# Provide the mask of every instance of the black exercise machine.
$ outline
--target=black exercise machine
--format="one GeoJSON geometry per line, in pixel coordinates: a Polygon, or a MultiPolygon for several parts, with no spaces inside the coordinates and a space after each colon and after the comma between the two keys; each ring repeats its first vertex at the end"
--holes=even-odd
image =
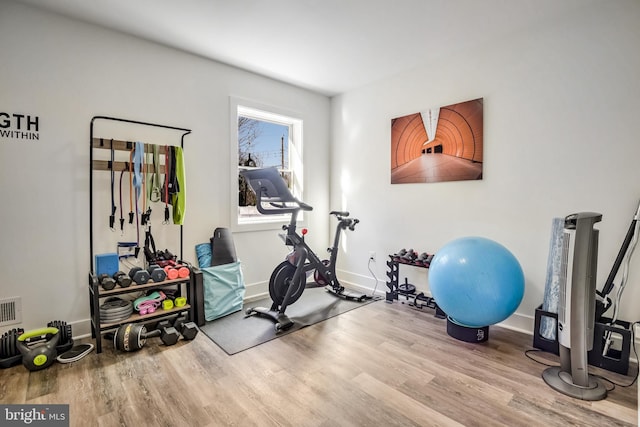
{"type": "Polygon", "coordinates": [[[372,297],[364,294],[347,291],[340,283],[336,275],[336,263],[341,232],[348,229],[353,231],[359,220],[354,218],[349,218],[349,212],[337,211],[329,212],[338,219],[333,247],[327,249],[330,255],[329,260],[321,260],[304,241],[306,230],[302,229],[302,236],[297,231],[297,218],[300,211],[312,211],[312,207],[300,201],[291,194],[284,180],[276,168],[242,170],[240,172],[256,195],[256,207],[260,213],[266,215],[291,214],[290,223],[281,227],[287,233],[281,235],[286,245],[293,248],[284,261],[274,269],[269,282],[269,293],[273,303],[270,308],[260,307],[253,307],[246,310],[247,316],[257,314],[273,319],[276,331],[285,330],[292,326],[293,322],[285,313],[287,306],[297,301],[306,287],[307,273],[313,271],[316,284],[324,285],[326,290],[340,297],[352,300],[363,301],[372,297]]]}

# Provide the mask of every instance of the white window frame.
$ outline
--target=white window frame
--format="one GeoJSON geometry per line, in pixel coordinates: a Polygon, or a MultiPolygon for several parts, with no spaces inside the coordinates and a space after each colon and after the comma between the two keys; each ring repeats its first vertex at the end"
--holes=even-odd
{"type": "MultiPolygon", "coordinates": [[[[282,108],[232,96],[230,100],[230,157],[231,172],[230,181],[231,185],[230,216],[231,231],[254,231],[280,229],[283,224],[289,221],[291,214],[281,215],[261,215],[257,217],[241,218],[239,213],[238,198],[239,187],[238,182],[238,175],[240,167],[238,165],[238,116],[248,116],[259,120],[280,124],[289,127],[288,153],[289,167],[293,179],[292,192],[298,199],[304,201],[303,168],[303,122],[299,114],[293,113],[282,108]]],[[[299,223],[303,224],[302,212],[298,218],[299,223]]]]}

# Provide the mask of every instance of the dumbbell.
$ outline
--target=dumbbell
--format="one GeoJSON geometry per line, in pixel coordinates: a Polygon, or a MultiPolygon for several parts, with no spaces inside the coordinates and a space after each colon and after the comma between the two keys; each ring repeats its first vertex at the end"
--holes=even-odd
{"type": "Polygon", "coordinates": [[[118,272],[114,273],[113,278],[120,287],[125,288],[131,285],[132,281],[132,280],[127,274],[122,271],[116,271],[118,272]]]}
{"type": "Polygon", "coordinates": [[[394,254],[393,258],[394,258],[395,261],[400,261],[403,256],[406,255],[407,251],[405,248],[402,248],[398,253],[394,254]]]}
{"type": "Polygon", "coordinates": [[[167,277],[167,273],[160,266],[156,264],[151,264],[148,269],[151,278],[155,283],[164,281],[167,277]]]}
{"type": "Polygon", "coordinates": [[[73,346],[73,341],[72,326],[65,321],[59,320],[55,320],[47,323],[47,328],[55,328],[59,330],[60,337],[56,349],[59,354],[67,350],[73,346]]]}
{"type": "Polygon", "coordinates": [[[24,333],[24,329],[20,328],[14,328],[4,333],[0,339],[0,359],[7,359],[12,358],[20,354],[18,349],[16,347],[16,342],[18,337],[24,333]]]}
{"type": "Polygon", "coordinates": [[[116,284],[116,282],[112,277],[105,273],[99,275],[98,279],[100,284],[104,290],[111,290],[115,288],[116,284]]]}
{"type": "Polygon", "coordinates": [[[409,249],[402,257],[401,255],[400,261],[405,262],[413,262],[418,256],[418,255],[413,249],[409,249]]]}
{"type": "Polygon", "coordinates": [[[190,273],[190,269],[186,266],[181,264],[175,264],[171,265],[168,265],[164,267],[168,279],[172,280],[180,278],[185,278],[189,277],[190,273]]]}
{"type": "Polygon", "coordinates": [[[144,325],[130,323],[119,327],[114,335],[114,347],[119,350],[128,352],[140,350],[144,345],[148,338],[159,337],[166,346],[175,345],[179,338],[179,333],[174,327],[170,326],[168,322],[164,321],[158,323],[157,329],[150,332],[149,333],[144,325]]]}
{"type": "Polygon", "coordinates": [[[425,265],[429,255],[427,253],[423,252],[414,260],[414,263],[420,265],[425,265]]]}
{"type": "Polygon", "coordinates": [[[147,332],[145,338],[159,337],[164,344],[168,346],[176,344],[179,339],[180,335],[175,327],[171,326],[167,320],[158,322],[156,329],[150,332],[147,332]]]}
{"type": "Polygon", "coordinates": [[[136,284],[141,285],[148,283],[151,277],[148,271],[139,267],[133,267],[129,272],[129,276],[136,284]]]}
{"type": "Polygon", "coordinates": [[[181,264],[177,264],[174,268],[178,269],[178,274],[179,278],[186,278],[190,276],[191,271],[189,267],[185,265],[181,264]]]}
{"type": "Polygon", "coordinates": [[[191,340],[195,338],[199,331],[196,324],[193,322],[188,322],[186,316],[179,316],[174,323],[174,327],[180,334],[186,340],[191,340]]]}

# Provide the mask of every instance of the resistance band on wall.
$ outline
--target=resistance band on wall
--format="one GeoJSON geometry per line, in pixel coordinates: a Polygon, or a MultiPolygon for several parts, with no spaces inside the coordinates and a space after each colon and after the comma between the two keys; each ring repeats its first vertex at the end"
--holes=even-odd
{"type": "Polygon", "coordinates": [[[119,218],[121,234],[123,235],[124,233],[124,226],[125,220],[123,214],[123,206],[122,187],[123,177],[125,173],[125,172],[128,168],[128,164],[125,164],[125,166],[122,170],[120,175],[119,184],[119,194],[120,214],[120,218],[119,218]]]}
{"type": "Polygon", "coordinates": [[[148,193],[148,198],[150,202],[159,202],[161,199],[160,176],[159,165],[159,158],[160,154],[158,145],[152,145],[152,159],[151,163],[153,168],[153,172],[147,175],[147,179],[149,180],[148,193]]]}
{"type": "Polygon", "coordinates": [[[168,206],[169,204],[169,188],[168,190],[169,185],[170,161],[169,146],[165,145],[165,163],[164,186],[164,193],[163,193],[165,205],[164,224],[169,224],[170,215],[168,206]]]}
{"type": "Polygon", "coordinates": [[[133,224],[134,219],[133,202],[133,167],[134,169],[133,162],[134,148],[130,149],[129,168],[129,204],[130,208],[129,215],[129,224],[133,224]]]}
{"type": "Polygon", "coordinates": [[[140,233],[139,202],[138,202],[142,188],[143,182],[143,177],[141,171],[143,162],[144,150],[144,144],[141,142],[136,142],[134,154],[134,168],[133,185],[135,189],[135,214],[136,218],[137,244],[137,248],[139,248],[140,237],[140,233]]]}
{"type": "Polygon", "coordinates": [[[115,226],[115,214],[116,210],[114,194],[115,176],[114,177],[115,171],[115,162],[114,164],[115,156],[113,144],[113,139],[111,139],[110,144],[110,161],[109,166],[111,174],[111,213],[109,217],[109,226],[112,231],[115,231],[114,224],[115,226]]]}
{"type": "Polygon", "coordinates": [[[185,178],[185,172],[183,156],[183,152],[181,147],[174,147],[175,159],[176,189],[172,198],[173,210],[173,220],[174,224],[183,225],[186,206],[186,195],[185,191],[186,187],[185,178]]]}
{"type": "Polygon", "coordinates": [[[148,222],[150,214],[150,211],[147,211],[147,178],[146,148],[146,144],[143,144],[143,148],[142,179],[142,185],[143,205],[141,221],[141,225],[146,225],[148,222]]]}
{"type": "Polygon", "coordinates": [[[165,202],[165,212],[163,224],[168,224],[172,215],[174,224],[183,224],[184,218],[186,201],[185,192],[185,170],[182,147],[165,145],[164,149],[156,145],[148,145],[141,142],[129,143],[129,161],[123,162],[119,182],[116,183],[115,171],[116,165],[114,140],[111,138],[109,167],[111,174],[111,206],[109,220],[110,230],[115,231],[115,218],[117,210],[116,190],[115,186],[119,184],[119,191],[120,215],[119,219],[121,235],[125,233],[124,198],[123,190],[124,173],[129,172],[129,225],[136,221],[136,248],[141,250],[141,226],[147,229],[150,225],[151,204],[159,202],[165,202]],[[160,157],[164,153],[164,165],[162,165],[160,157]],[[169,205],[173,206],[173,215],[170,214],[169,205]],[[141,202],[139,199],[141,195],[145,198],[141,202]]]}

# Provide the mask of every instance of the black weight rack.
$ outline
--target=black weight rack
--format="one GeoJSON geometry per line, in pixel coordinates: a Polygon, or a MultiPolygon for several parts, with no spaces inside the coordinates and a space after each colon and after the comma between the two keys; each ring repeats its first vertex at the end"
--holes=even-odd
{"type": "Polygon", "coordinates": [[[397,255],[388,255],[389,259],[386,263],[388,269],[387,273],[387,280],[386,284],[388,288],[386,295],[386,303],[392,303],[396,300],[406,303],[415,308],[420,309],[427,308],[435,310],[434,317],[441,318],[446,318],[446,315],[438,306],[433,297],[427,296],[422,293],[416,293],[415,286],[409,284],[405,277],[405,283],[401,284],[399,281],[400,265],[419,268],[429,268],[429,264],[407,262],[401,261],[401,257],[397,255]]]}

